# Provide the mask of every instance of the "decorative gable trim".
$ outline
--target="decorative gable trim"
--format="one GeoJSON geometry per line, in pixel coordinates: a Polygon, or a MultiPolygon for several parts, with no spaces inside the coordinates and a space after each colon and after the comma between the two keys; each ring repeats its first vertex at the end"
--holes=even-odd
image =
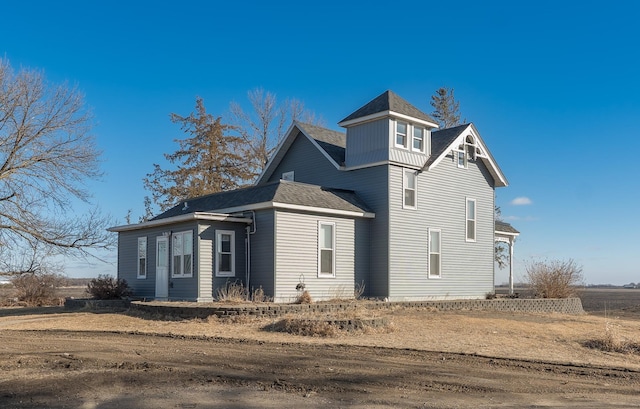
{"type": "Polygon", "coordinates": [[[427,171],[435,167],[448,155],[453,151],[458,151],[459,145],[464,144],[467,136],[471,135],[474,139],[476,144],[482,153],[476,156],[476,160],[480,159],[487,167],[494,179],[496,187],[503,187],[508,185],[508,181],[498,166],[496,162],[487,148],[474,125],[471,122],[462,132],[441,152],[439,156],[423,169],[427,171]]]}

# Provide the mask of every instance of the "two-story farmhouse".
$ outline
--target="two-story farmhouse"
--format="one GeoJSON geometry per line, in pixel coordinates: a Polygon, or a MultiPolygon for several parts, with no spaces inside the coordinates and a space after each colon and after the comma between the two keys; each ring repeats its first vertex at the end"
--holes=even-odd
{"type": "MultiPolygon", "coordinates": [[[[415,300],[481,298],[494,290],[494,189],[507,185],[507,181],[473,123],[440,130],[434,120],[392,92],[386,91],[338,123],[347,133],[296,122],[292,125],[254,186],[187,200],[147,222],[111,228],[118,233],[118,276],[127,280],[137,296],[164,299],[185,299],[209,301],[215,298],[216,290],[230,281],[240,280],[249,288],[261,288],[276,301],[289,302],[298,295],[296,286],[302,282],[315,300],[352,296],[356,284],[364,283],[365,295],[396,300],[415,300]]],[[[499,224],[507,237],[518,233],[506,224],[499,224]]]]}

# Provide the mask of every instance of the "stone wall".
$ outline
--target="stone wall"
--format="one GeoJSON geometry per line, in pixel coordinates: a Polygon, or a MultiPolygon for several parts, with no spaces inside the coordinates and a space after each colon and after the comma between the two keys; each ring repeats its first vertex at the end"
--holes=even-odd
{"type": "Polygon", "coordinates": [[[317,313],[324,314],[351,311],[355,309],[367,309],[376,310],[396,308],[429,308],[442,311],[459,310],[480,310],[535,313],[547,313],[580,314],[584,313],[580,298],[570,298],[568,299],[505,299],[483,300],[453,300],[409,302],[371,302],[367,301],[359,302],[350,301],[329,303],[301,304],[275,304],[265,303],[228,305],[178,302],[132,302],[130,308],[139,311],[151,314],[182,317],[183,318],[205,318],[212,315],[224,318],[239,315],[263,316],[276,317],[288,314],[317,313]]]}

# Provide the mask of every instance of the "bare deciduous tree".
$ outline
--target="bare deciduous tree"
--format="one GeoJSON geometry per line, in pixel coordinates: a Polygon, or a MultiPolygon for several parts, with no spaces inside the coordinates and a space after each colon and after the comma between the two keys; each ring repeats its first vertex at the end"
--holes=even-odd
{"type": "Polygon", "coordinates": [[[526,264],[526,277],[529,285],[537,297],[546,298],[567,298],[576,294],[576,290],[584,284],[582,269],[572,258],[567,260],[533,261],[526,264]]]}
{"type": "Polygon", "coordinates": [[[296,99],[288,99],[279,105],[276,95],[261,88],[257,88],[246,93],[252,109],[246,112],[236,101],[230,104],[231,125],[245,144],[245,156],[250,162],[250,169],[254,178],[260,175],[279,141],[283,138],[286,131],[293,121],[299,121],[314,124],[319,124],[323,122],[316,118],[314,113],[305,109],[303,103],[296,99]]]}
{"type": "MultiPolygon", "coordinates": [[[[192,137],[174,140],[179,144],[179,149],[173,153],[164,155],[168,162],[176,166],[172,169],[163,169],[159,164],[154,164],[154,171],[144,179],[145,188],[151,192],[153,201],[161,210],[165,210],[185,199],[237,188],[250,179],[246,161],[241,151],[242,138],[228,134],[232,127],[222,123],[220,118],[207,113],[202,98],[196,98],[196,111],[185,117],[172,113],[171,121],[180,125],[182,130],[192,137]]],[[[145,197],[145,218],[150,217],[150,201],[145,197]]]]}
{"type": "Polygon", "coordinates": [[[28,69],[13,70],[7,60],[0,60],[0,252],[4,258],[25,249],[39,249],[37,254],[76,256],[90,255],[90,249],[109,248],[113,245],[112,235],[105,231],[111,221],[96,210],[85,217],[78,217],[72,205],[74,201],[89,203],[90,196],[85,185],[86,181],[98,178],[101,174],[99,167],[99,152],[90,133],[91,117],[85,106],[83,98],[78,89],[67,84],[53,85],[47,82],[41,72],[28,69]]]}

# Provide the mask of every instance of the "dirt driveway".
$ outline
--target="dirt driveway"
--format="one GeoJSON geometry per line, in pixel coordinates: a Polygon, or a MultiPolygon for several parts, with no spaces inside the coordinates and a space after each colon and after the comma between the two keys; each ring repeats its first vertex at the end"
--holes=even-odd
{"type": "Polygon", "coordinates": [[[626,318],[474,312],[454,313],[397,310],[389,312],[394,330],[342,335],[331,338],[305,337],[262,331],[268,320],[234,323],[196,320],[172,322],[145,319],[121,314],[66,313],[51,308],[44,314],[0,312],[0,408],[328,408],[429,408],[572,407],[577,408],[640,407],[640,356],[594,351],[581,345],[585,340],[602,334],[605,325],[616,325],[620,337],[638,337],[640,324],[635,316],[626,318]]]}

